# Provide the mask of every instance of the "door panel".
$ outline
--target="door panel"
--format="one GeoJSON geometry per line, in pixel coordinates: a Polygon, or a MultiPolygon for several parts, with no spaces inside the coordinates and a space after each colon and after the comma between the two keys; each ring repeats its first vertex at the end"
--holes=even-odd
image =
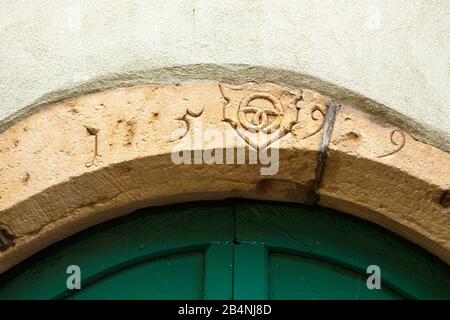
{"type": "Polygon", "coordinates": [[[234,299],[237,300],[262,299],[268,299],[267,288],[267,273],[268,269],[267,260],[267,250],[264,245],[246,244],[235,245],[234,254],[234,299]]]}
{"type": "Polygon", "coordinates": [[[204,260],[204,256],[203,252],[195,252],[187,254],[177,255],[146,261],[111,274],[89,285],[82,290],[73,294],[70,299],[78,300],[101,299],[132,299],[136,300],[153,299],[202,299],[203,295],[204,260]]]}
{"type": "Polygon", "coordinates": [[[234,238],[234,216],[232,204],[226,203],[200,204],[187,204],[175,206],[144,209],[125,217],[111,221],[82,232],[53,246],[34,256],[1,276],[0,285],[0,299],[60,299],[65,298],[72,293],[66,286],[67,275],[66,270],[69,265],[77,265],[81,268],[82,288],[87,288],[90,284],[98,281],[113,273],[135,266],[140,263],[174,254],[180,254],[198,251],[206,252],[211,243],[231,243],[234,238]]]}
{"type": "MultiPolygon", "coordinates": [[[[450,275],[449,266],[417,246],[410,243],[392,233],[373,224],[336,211],[318,207],[312,207],[289,204],[265,203],[252,201],[235,203],[236,218],[236,233],[235,238],[238,243],[250,243],[263,244],[269,249],[269,257],[274,253],[283,253],[295,256],[309,258],[338,267],[343,272],[352,272],[367,279],[366,268],[371,265],[378,265],[381,270],[382,287],[400,297],[406,298],[429,299],[450,299],[450,275]]],[[[362,292],[360,297],[365,299],[376,298],[384,298],[377,289],[367,292],[362,292]]],[[[291,269],[295,271],[294,265],[299,263],[292,261],[291,269]]],[[[282,264],[286,267],[287,261],[282,264]]],[[[312,292],[317,290],[311,288],[312,292]]]]}
{"type": "Polygon", "coordinates": [[[341,299],[346,300],[375,299],[382,299],[386,300],[397,299],[401,297],[383,288],[380,290],[371,290],[367,289],[365,277],[359,274],[344,268],[331,264],[313,259],[298,256],[276,253],[272,253],[269,256],[269,299],[302,300],[320,300],[324,299],[329,300],[341,299]]]}
{"type": "Polygon", "coordinates": [[[205,281],[204,300],[231,300],[233,297],[233,280],[234,248],[233,244],[222,244],[214,243],[206,251],[205,276],[205,281]]]}
{"type": "Polygon", "coordinates": [[[450,267],[418,247],[375,225],[332,210],[298,205],[235,200],[222,202],[196,203],[145,209],[130,215],[89,229],[48,248],[0,276],[0,299],[208,299],[394,299],[409,298],[432,299],[450,299],[450,267]],[[368,290],[366,284],[366,267],[377,264],[381,270],[382,290],[368,290]],[[66,287],[68,265],[78,265],[81,270],[82,290],[73,292],[66,287]]]}

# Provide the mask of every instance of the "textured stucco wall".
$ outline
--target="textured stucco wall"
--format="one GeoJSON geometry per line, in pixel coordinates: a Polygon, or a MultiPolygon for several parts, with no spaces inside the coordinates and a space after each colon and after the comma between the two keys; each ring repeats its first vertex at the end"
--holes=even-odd
{"type": "Polygon", "coordinates": [[[1,0],[0,5],[0,121],[3,129],[14,119],[23,116],[37,105],[74,94],[118,85],[147,82],[188,81],[192,79],[222,79],[235,82],[268,80],[295,86],[306,86],[369,110],[376,116],[387,114],[414,133],[421,131],[424,140],[450,151],[450,1],[393,0],[373,1],[298,0],[280,1],[248,1],[238,0],[220,1],[200,0],[182,1],[94,0],[25,0],[19,1],[1,0]]]}

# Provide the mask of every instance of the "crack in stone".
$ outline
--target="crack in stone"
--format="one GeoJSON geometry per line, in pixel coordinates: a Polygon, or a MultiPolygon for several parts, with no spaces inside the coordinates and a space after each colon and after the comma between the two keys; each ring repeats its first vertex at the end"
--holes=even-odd
{"type": "Polygon", "coordinates": [[[336,118],[342,105],[331,105],[327,109],[324,121],[323,130],[323,138],[320,146],[317,164],[315,171],[315,178],[312,183],[310,188],[307,193],[305,204],[310,205],[314,205],[318,203],[320,199],[320,196],[318,192],[321,186],[324,174],[326,164],[329,154],[329,145],[336,118]]]}

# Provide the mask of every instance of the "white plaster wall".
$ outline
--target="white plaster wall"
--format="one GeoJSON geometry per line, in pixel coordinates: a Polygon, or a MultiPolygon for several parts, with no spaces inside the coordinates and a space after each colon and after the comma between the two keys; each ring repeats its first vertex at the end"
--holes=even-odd
{"type": "Polygon", "coordinates": [[[230,81],[271,80],[292,85],[304,85],[331,92],[337,97],[371,109],[382,108],[381,104],[406,116],[405,123],[411,127],[418,126],[426,140],[450,150],[450,1],[389,0],[369,1],[324,0],[320,1],[302,0],[247,1],[243,0],[184,0],[0,0],[0,117],[3,121],[3,126],[32,105],[79,92],[127,83],[185,81],[192,79],[225,79],[230,81]]]}

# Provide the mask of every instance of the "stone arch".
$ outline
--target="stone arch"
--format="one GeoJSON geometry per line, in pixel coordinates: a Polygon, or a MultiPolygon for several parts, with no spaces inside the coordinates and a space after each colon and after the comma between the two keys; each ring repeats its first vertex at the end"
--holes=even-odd
{"type": "Polygon", "coordinates": [[[418,244],[450,264],[450,155],[438,148],[419,141],[401,129],[375,121],[361,111],[308,89],[290,88],[272,83],[247,83],[239,85],[209,81],[167,85],[149,84],[117,88],[57,101],[14,124],[0,134],[0,273],[49,245],[91,226],[145,207],[198,200],[209,200],[236,197],[315,204],[337,209],[376,223],[418,244]],[[263,163],[260,158],[266,150],[270,151],[263,163]],[[276,171],[263,174],[272,164],[276,171]]]}

